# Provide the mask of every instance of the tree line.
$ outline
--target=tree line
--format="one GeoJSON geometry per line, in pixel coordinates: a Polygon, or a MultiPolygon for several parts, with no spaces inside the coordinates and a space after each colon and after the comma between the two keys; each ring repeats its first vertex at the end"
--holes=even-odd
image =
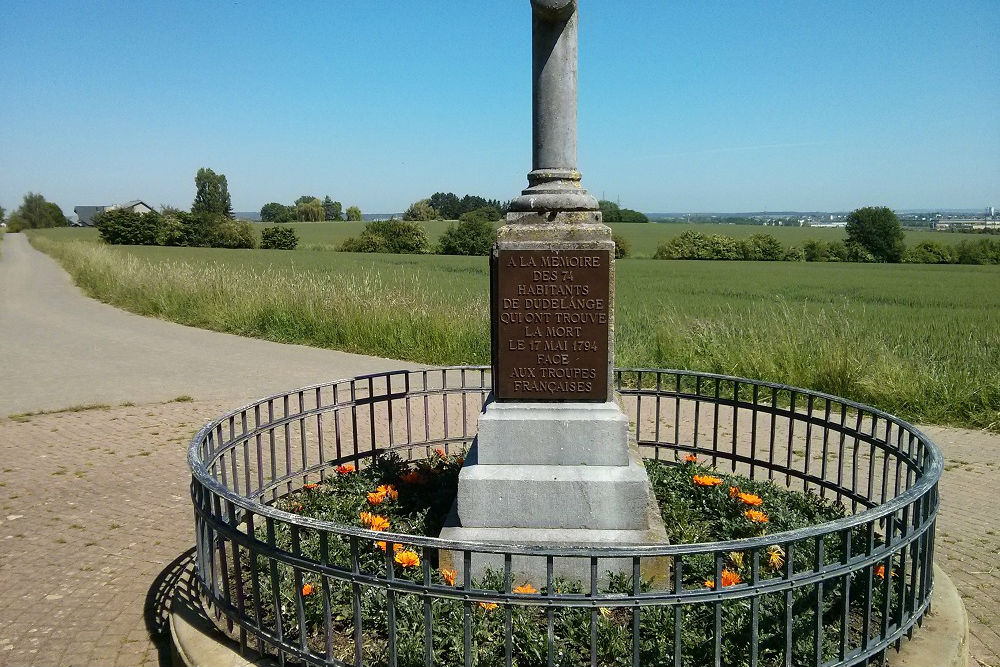
{"type": "Polygon", "coordinates": [[[359,207],[350,205],[344,213],[342,202],[333,200],[328,194],[322,200],[313,195],[303,195],[290,205],[286,205],[276,202],[269,202],[260,209],[260,217],[263,222],[283,223],[295,221],[307,221],[311,222],[328,221],[361,221],[362,213],[359,207]]]}

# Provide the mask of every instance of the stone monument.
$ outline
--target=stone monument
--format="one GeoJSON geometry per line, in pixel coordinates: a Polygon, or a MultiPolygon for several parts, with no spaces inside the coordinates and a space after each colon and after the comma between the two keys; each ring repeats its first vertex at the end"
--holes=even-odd
{"type": "Polygon", "coordinates": [[[442,538],[523,544],[596,545],[638,544],[663,541],[662,522],[651,512],[648,480],[635,447],[630,447],[628,418],[617,403],[612,376],[614,365],[614,243],[594,197],[582,188],[577,163],[577,0],[531,0],[533,15],[533,169],[528,175],[529,186],[513,203],[491,256],[492,393],[478,419],[478,435],[460,474],[456,510],[442,538]]]}

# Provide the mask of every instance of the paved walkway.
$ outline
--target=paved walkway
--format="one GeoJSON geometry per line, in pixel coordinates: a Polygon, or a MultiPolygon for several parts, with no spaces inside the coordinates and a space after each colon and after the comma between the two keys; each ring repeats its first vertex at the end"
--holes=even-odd
{"type": "MultiPolygon", "coordinates": [[[[58,268],[23,244],[18,234],[3,240],[0,273],[0,337],[19,329],[28,341],[46,340],[31,326],[58,329],[69,337],[76,329],[53,322],[24,301],[38,298],[29,277],[39,272],[38,283],[85,332],[94,354],[108,354],[121,348],[143,349],[125,329],[132,322],[147,336],[168,345],[170,336],[191,335],[215,353],[228,358],[210,373],[197,373],[201,363],[215,363],[198,349],[170,346],[170,363],[147,360],[170,377],[145,399],[143,378],[154,372],[138,352],[132,352],[135,363],[107,372],[81,348],[78,358],[53,351],[80,379],[60,383],[59,363],[46,364],[44,355],[6,345],[2,361],[4,395],[20,388],[34,365],[40,390],[24,391],[37,402],[0,403],[0,415],[98,401],[114,402],[116,406],[0,420],[0,665],[165,665],[161,598],[193,538],[185,453],[187,440],[205,422],[242,402],[272,390],[404,363],[241,339],[132,316],[80,297],[58,268]],[[259,345],[306,368],[302,376],[271,377],[250,363],[259,345]],[[197,401],[155,403],[183,394],[193,394],[197,401]],[[10,321],[19,312],[35,317],[35,325],[10,321]],[[28,271],[19,284],[7,282],[20,271],[28,271]],[[117,406],[125,399],[141,405],[117,406]],[[14,271],[8,263],[27,263],[14,271]],[[115,384],[128,390],[114,395],[115,384]]],[[[940,445],[947,460],[939,525],[938,562],[955,581],[969,611],[973,664],[1000,667],[1000,588],[997,565],[1000,552],[995,483],[1000,467],[1000,435],[928,426],[925,431],[940,445]]]]}

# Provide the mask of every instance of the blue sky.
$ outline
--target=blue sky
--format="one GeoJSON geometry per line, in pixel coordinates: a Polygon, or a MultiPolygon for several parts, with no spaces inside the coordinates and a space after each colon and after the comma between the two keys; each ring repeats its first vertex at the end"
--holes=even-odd
{"type": "MultiPolygon", "coordinates": [[[[255,210],[268,201],[290,202],[302,194],[328,195],[368,212],[400,211],[415,200],[440,190],[510,199],[524,187],[530,166],[530,10],[528,0],[263,2],[56,2],[0,0],[0,207],[15,209],[26,191],[39,191],[71,213],[74,205],[106,204],[135,198],[187,208],[194,197],[193,174],[203,165],[227,174],[235,210],[255,210]]],[[[669,2],[649,0],[581,0],[579,167],[591,192],[643,211],[849,210],[864,204],[898,208],[1000,206],[1000,2],[669,2]]]]}

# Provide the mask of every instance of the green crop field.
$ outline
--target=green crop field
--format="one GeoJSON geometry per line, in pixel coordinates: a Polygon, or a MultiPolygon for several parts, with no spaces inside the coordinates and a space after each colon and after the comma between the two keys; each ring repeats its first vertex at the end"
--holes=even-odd
{"type": "MultiPolygon", "coordinates": [[[[758,378],[821,390],[865,402],[915,421],[1000,429],[1000,266],[663,261],[628,258],[617,266],[617,365],[686,368],[758,378]]],[[[238,334],[437,364],[489,363],[487,259],[473,257],[370,255],[309,251],[254,251],[194,248],[110,247],[98,244],[93,230],[56,229],[30,232],[33,244],[59,259],[88,294],[135,312],[238,334]]],[[[683,225],[621,225],[625,227],[677,229],[683,225]]],[[[328,226],[301,224],[298,229],[328,226]]]]}

